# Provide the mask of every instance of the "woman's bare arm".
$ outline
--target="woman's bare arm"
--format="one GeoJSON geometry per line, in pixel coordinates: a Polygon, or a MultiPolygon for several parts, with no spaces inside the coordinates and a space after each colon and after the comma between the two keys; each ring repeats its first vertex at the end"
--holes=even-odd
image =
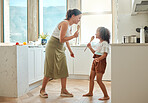
{"type": "Polygon", "coordinates": [[[66,22],[62,22],[60,26],[60,42],[63,43],[72,39],[78,37],[78,31],[76,31],[74,35],[67,37],[65,37],[68,27],[68,23],[66,22]]]}
{"type": "Polygon", "coordinates": [[[66,43],[68,49],[71,54],[72,52],[72,51],[68,41],[66,43]]]}

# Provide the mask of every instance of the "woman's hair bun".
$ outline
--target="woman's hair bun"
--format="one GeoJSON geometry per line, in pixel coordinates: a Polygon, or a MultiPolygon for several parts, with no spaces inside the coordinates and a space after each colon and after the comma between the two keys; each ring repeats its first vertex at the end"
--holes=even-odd
{"type": "Polygon", "coordinates": [[[69,20],[72,16],[73,15],[77,16],[78,15],[82,14],[80,10],[76,9],[70,9],[69,11],[68,9],[66,16],[66,20],[69,20]]]}

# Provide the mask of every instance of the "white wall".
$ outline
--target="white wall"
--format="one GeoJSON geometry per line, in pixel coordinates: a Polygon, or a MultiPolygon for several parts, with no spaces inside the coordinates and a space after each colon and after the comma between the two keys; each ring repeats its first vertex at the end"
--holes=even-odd
{"type": "Polygon", "coordinates": [[[147,25],[148,25],[148,14],[138,14],[134,16],[131,16],[132,6],[132,0],[116,0],[117,4],[116,2],[117,9],[118,7],[117,12],[117,31],[116,38],[115,42],[117,42],[121,43],[122,41],[122,37],[125,35],[138,34],[136,35],[140,34],[136,32],[136,28],[143,27],[147,25]]]}

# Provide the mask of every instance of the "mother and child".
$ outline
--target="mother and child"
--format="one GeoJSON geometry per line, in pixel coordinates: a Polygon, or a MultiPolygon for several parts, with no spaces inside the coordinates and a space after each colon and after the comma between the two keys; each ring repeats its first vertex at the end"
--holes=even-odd
{"type": "MultiPolygon", "coordinates": [[[[69,40],[73,39],[78,37],[79,34],[78,29],[72,36],[71,33],[71,26],[74,24],[78,24],[81,19],[82,13],[77,9],[71,9],[73,10],[68,10],[66,15],[66,19],[62,21],[58,24],[53,32],[51,37],[46,46],[45,62],[44,67],[44,76],[43,80],[42,87],[40,90],[40,96],[44,98],[48,98],[48,95],[45,90],[47,84],[50,78],[56,79],[60,78],[61,80],[61,92],[60,96],[73,97],[73,94],[68,92],[68,91],[66,88],[66,83],[68,75],[68,71],[67,66],[65,52],[65,43],[70,53],[71,57],[74,57],[74,54],[69,44],[69,40]]],[[[87,44],[87,46],[91,51],[94,55],[93,57],[94,59],[93,61],[90,75],[89,92],[82,96],[93,96],[94,80],[95,76],[97,76],[97,82],[101,88],[102,92],[103,90],[104,97],[98,99],[101,100],[108,100],[109,98],[106,88],[102,81],[103,74],[105,73],[106,63],[106,58],[109,51],[109,47],[110,33],[108,29],[104,27],[99,27],[96,32],[96,39],[97,37],[100,41],[101,42],[97,45],[97,49],[95,51],[92,47],[90,43],[87,44]]]]}

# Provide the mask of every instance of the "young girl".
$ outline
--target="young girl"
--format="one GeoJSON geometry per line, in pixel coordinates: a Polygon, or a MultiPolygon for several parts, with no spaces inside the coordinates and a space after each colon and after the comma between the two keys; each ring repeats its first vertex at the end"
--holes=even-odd
{"type": "Polygon", "coordinates": [[[104,27],[99,27],[98,29],[97,27],[96,35],[96,39],[97,37],[100,41],[98,45],[97,46],[96,51],[93,49],[90,43],[87,44],[87,46],[91,51],[94,55],[93,57],[94,59],[92,65],[90,76],[89,90],[90,91],[86,94],[82,96],[93,96],[94,80],[95,76],[97,76],[97,82],[99,85],[104,95],[104,97],[98,99],[101,100],[108,100],[109,98],[106,88],[102,81],[103,74],[105,73],[106,63],[106,58],[109,52],[109,47],[110,33],[108,29],[104,27]]]}

